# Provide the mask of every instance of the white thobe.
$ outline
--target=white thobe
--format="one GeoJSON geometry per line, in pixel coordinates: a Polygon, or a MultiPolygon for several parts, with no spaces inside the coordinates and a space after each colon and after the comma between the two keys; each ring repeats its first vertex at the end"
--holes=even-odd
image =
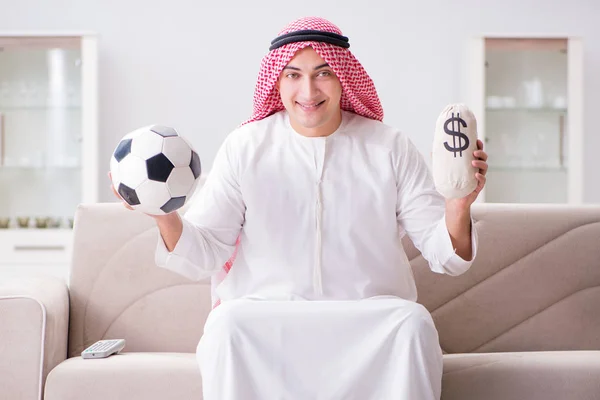
{"type": "MultiPolygon", "coordinates": [[[[218,152],[208,178],[185,215],[182,234],[174,250],[169,253],[160,237],[156,252],[156,264],[195,280],[213,276],[214,294],[222,303],[209,315],[198,351],[206,400],[325,399],[438,399],[441,380],[441,354],[435,328],[428,312],[416,303],[417,293],[411,267],[399,239],[407,233],[434,271],[458,276],[472,265],[455,254],[446,226],[444,200],[435,189],[426,162],[405,134],[380,122],[344,111],[340,127],[328,137],[311,138],[300,135],[291,127],[285,110],[262,120],[241,126],[229,135],[218,152]],[[222,279],[222,267],[232,254],[239,236],[238,254],[230,272],[222,279]]],[[[477,233],[472,223],[472,250],[474,258],[477,248],[477,233]]]]}

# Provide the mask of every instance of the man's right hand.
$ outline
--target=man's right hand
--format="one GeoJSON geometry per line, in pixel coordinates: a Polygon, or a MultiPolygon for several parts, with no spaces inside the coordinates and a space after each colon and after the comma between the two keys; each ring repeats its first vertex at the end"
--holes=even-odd
{"type": "MultiPolygon", "coordinates": [[[[156,222],[164,242],[169,252],[173,251],[183,231],[183,223],[177,211],[175,211],[168,214],[162,215],[155,215],[144,213],[146,215],[153,218],[156,222]]],[[[116,190],[112,182],[112,176],[111,172],[108,172],[108,176],[110,180],[110,186],[113,193],[126,208],[130,210],[136,210],[123,200],[116,190]]]]}

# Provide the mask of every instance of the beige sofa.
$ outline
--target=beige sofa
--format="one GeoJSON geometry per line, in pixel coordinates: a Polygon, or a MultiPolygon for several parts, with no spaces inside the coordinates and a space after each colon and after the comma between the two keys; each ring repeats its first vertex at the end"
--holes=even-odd
{"type": "MultiPolygon", "coordinates": [[[[109,400],[201,399],[201,380],[194,354],[209,309],[209,283],[191,281],[155,266],[153,258],[157,235],[153,222],[146,216],[125,210],[119,203],[80,206],[76,214],[74,251],[70,287],[55,279],[35,278],[14,280],[0,284],[0,398],[8,400],[34,400],[44,391],[46,400],[97,399],[109,400]],[[107,359],[83,360],[79,355],[86,346],[105,338],[126,338],[127,344],[124,353],[107,359]]],[[[440,276],[429,271],[424,260],[409,242],[404,242],[415,273],[421,302],[431,311],[440,334],[441,345],[445,353],[442,399],[446,400],[567,399],[571,400],[600,398],[600,212],[600,206],[576,206],[475,204],[473,211],[480,237],[479,255],[471,270],[459,277],[440,276]]]]}

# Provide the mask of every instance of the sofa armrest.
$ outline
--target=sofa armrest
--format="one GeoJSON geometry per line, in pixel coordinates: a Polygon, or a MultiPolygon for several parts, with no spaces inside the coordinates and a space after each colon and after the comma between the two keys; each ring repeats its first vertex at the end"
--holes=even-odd
{"type": "Polygon", "coordinates": [[[2,398],[26,400],[41,399],[46,376],[55,366],[66,359],[67,353],[69,310],[69,298],[67,284],[55,277],[37,276],[24,276],[3,280],[0,284],[0,391],[2,398]]]}

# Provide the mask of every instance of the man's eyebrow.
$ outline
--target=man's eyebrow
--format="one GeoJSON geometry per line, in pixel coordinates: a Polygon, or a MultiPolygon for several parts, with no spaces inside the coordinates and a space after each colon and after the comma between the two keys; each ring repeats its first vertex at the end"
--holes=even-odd
{"type": "MultiPolygon", "coordinates": [[[[289,69],[299,71],[301,71],[301,69],[290,65],[288,65],[283,68],[285,69],[289,69]]],[[[315,67],[314,70],[317,70],[324,67],[329,67],[329,64],[327,63],[325,63],[315,67]]]]}

